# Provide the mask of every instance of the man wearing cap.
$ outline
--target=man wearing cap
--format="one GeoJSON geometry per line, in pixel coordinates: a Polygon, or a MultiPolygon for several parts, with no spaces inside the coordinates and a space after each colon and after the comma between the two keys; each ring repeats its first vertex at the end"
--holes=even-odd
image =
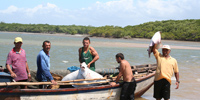
{"type": "MultiPolygon", "coordinates": [[[[21,47],[23,43],[22,38],[20,37],[16,37],[14,41],[14,43],[15,47],[9,52],[7,57],[6,66],[8,70],[11,74],[11,77],[13,77],[15,81],[20,82],[26,82],[28,78],[31,79],[31,76],[27,61],[26,56],[25,49],[24,51],[21,47]],[[10,66],[10,65],[12,65],[12,70],[10,66]]],[[[20,86],[20,88],[27,88],[27,86],[20,86]]]]}
{"type": "Polygon", "coordinates": [[[153,52],[155,57],[157,61],[157,66],[154,82],[154,98],[156,98],[156,100],[161,100],[163,97],[165,100],[169,100],[170,98],[170,90],[171,82],[171,78],[174,72],[176,80],[176,83],[174,84],[178,85],[176,87],[177,90],[179,87],[179,82],[180,84],[179,78],[179,74],[178,65],[176,59],[172,57],[169,55],[171,51],[171,49],[169,45],[163,45],[162,50],[162,54],[158,52],[157,48],[156,50],[157,45],[156,43],[153,49],[153,52]]]}

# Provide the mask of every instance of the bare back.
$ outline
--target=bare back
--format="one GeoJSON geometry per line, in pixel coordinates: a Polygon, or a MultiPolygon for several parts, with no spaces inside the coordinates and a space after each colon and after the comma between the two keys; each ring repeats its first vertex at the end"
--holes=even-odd
{"type": "Polygon", "coordinates": [[[120,71],[122,72],[123,80],[123,81],[127,82],[131,82],[133,77],[134,77],[132,71],[131,67],[128,61],[124,60],[122,60],[120,64],[120,71]]]}

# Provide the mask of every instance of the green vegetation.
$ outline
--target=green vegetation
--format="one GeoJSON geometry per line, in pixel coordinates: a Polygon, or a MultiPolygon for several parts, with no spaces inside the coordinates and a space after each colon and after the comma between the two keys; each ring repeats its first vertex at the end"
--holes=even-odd
{"type": "Polygon", "coordinates": [[[88,33],[92,36],[107,37],[122,38],[120,37],[127,38],[151,38],[154,34],[154,33],[158,31],[162,31],[162,39],[173,40],[177,40],[196,41],[200,41],[200,20],[176,20],[178,21],[173,20],[169,20],[167,21],[162,21],[150,22],[134,26],[127,26],[123,28],[121,27],[108,26],[98,27],[93,30],[92,30],[88,33]]]}
{"type": "Polygon", "coordinates": [[[162,39],[173,40],[177,40],[196,41],[200,41],[200,19],[194,20],[196,19],[193,19],[189,20],[172,20],[162,21],[148,22],[143,24],[132,26],[121,27],[117,26],[106,26],[98,27],[88,26],[84,26],[68,25],[70,26],[62,25],[58,25],[38,24],[22,24],[14,23],[10,24],[2,22],[0,24],[0,31],[22,32],[26,32],[43,33],[49,33],[54,34],[58,33],[73,34],[88,34],[91,36],[114,38],[151,38],[154,34],[154,33],[158,31],[162,31],[162,39]]]}
{"type": "Polygon", "coordinates": [[[2,22],[0,24],[0,31],[18,32],[23,32],[40,33],[47,33],[54,34],[58,33],[73,34],[71,35],[78,34],[89,34],[87,33],[96,27],[88,26],[81,26],[71,25],[67,26],[63,25],[56,25],[40,24],[22,24],[14,23],[10,24],[2,22]]]}

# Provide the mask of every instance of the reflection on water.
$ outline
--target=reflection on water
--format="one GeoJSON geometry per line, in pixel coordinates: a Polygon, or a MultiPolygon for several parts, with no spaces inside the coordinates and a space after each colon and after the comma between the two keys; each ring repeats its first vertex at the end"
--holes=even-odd
{"type": "MultiPolygon", "coordinates": [[[[36,70],[36,57],[39,52],[42,48],[42,42],[45,40],[50,40],[52,44],[52,47],[50,51],[51,59],[51,70],[65,70],[71,66],[79,66],[78,55],[78,48],[82,46],[82,39],[85,37],[77,36],[73,36],[51,35],[29,34],[10,33],[6,33],[0,32],[0,46],[1,50],[0,57],[0,65],[5,66],[6,58],[8,53],[14,46],[13,42],[15,37],[19,36],[23,38],[23,44],[22,48],[26,50],[28,63],[31,70],[36,70]]],[[[99,54],[100,58],[96,63],[96,68],[109,68],[119,66],[115,60],[115,55],[120,52],[125,54],[125,59],[129,61],[131,65],[137,65],[144,64],[155,63],[155,59],[152,54],[150,59],[147,54],[147,48],[140,48],[124,46],[124,44],[133,43],[137,43],[137,45],[148,45],[150,40],[146,39],[143,40],[139,39],[115,39],[95,38],[91,38],[91,46],[93,46],[99,54]],[[106,45],[111,44],[113,45],[106,45]]],[[[180,87],[177,91],[175,88],[175,77],[172,78],[171,93],[171,100],[188,100],[197,99],[199,94],[200,88],[198,88],[200,84],[200,77],[199,79],[200,73],[200,50],[191,50],[173,49],[172,47],[171,56],[177,59],[179,67],[180,73],[180,87]]],[[[163,44],[167,44],[175,46],[183,46],[200,47],[200,42],[192,42],[170,41],[162,41],[163,44]]],[[[153,96],[153,88],[150,88],[142,97],[136,100],[154,100],[153,96]]]]}

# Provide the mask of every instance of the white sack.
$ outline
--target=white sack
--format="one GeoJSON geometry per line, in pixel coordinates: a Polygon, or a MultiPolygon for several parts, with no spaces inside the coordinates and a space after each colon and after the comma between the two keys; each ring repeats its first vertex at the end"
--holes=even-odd
{"type": "MultiPolygon", "coordinates": [[[[62,80],[63,81],[73,80],[80,79],[92,79],[99,78],[103,78],[103,76],[99,74],[98,73],[93,71],[88,68],[85,62],[84,61],[81,65],[81,68],[80,69],[65,76],[62,80]]],[[[75,87],[83,87],[92,86],[99,85],[97,84],[92,84],[90,85],[72,85],[75,87]]],[[[75,82],[78,83],[83,83],[94,82],[98,82],[103,80],[94,80],[92,81],[87,81],[75,82]]]]}
{"type": "Polygon", "coordinates": [[[157,44],[157,47],[155,48],[159,49],[161,41],[161,35],[160,31],[159,31],[155,33],[152,38],[150,42],[149,47],[147,51],[148,51],[149,59],[150,57],[150,55],[152,51],[154,44],[157,44]]]}

